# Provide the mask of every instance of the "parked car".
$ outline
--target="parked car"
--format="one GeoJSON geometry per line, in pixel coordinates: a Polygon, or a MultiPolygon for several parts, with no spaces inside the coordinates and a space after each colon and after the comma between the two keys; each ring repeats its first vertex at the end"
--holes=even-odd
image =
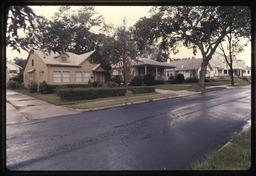
{"type": "Polygon", "coordinates": [[[115,82],[116,83],[120,86],[123,82],[123,79],[121,75],[115,75],[111,77],[111,81],[115,82]]]}

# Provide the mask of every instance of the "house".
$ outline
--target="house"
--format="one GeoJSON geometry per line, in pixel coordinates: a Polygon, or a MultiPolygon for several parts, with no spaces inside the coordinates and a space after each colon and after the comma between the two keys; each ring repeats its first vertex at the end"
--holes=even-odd
{"type": "MultiPolygon", "coordinates": [[[[175,79],[175,77],[179,74],[183,74],[185,79],[194,77],[199,78],[201,67],[202,59],[197,59],[183,60],[171,61],[168,59],[167,63],[173,66],[175,66],[175,68],[168,69],[167,68],[165,72],[167,80],[168,79],[175,79]]],[[[213,77],[214,70],[213,69],[210,63],[209,65],[208,63],[206,77],[210,78],[213,77]]]]}
{"type": "Polygon", "coordinates": [[[243,73],[243,76],[251,76],[251,67],[246,66],[246,68],[243,73]]]}
{"type": "Polygon", "coordinates": [[[28,56],[24,71],[24,87],[29,87],[32,82],[36,82],[39,86],[41,82],[45,81],[47,84],[52,85],[78,84],[88,84],[89,80],[92,82],[98,82],[103,84],[105,80],[104,75],[105,70],[101,66],[100,64],[96,64],[90,63],[89,59],[93,54],[97,54],[97,52],[93,51],[78,55],[71,52],[62,52],[62,53],[37,50],[31,50],[28,56]]]}
{"type": "MultiPolygon", "coordinates": [[[[212,66],[214,70],[214,77],[226,77],[230,76],[230,68],[226,62],[224,55],[220,53],[216,52],[215,52],[212,57],[212,58],[209,62],[212,66]]],[[[246,69],[246,65],[244,61],[242,60],[238,60],[234,54],[232,57],[232,59],[233,75],[236,76],[242,76],[246,69]]],[[[228,61],[230,61],[230,56],[227,57],[228,61]]]]}
{"type": "Polygon", "coordinates": [[[10,61],[6,61],[6,68],[7,66],[6,70],[7,68],[9,78],[10,78],[14,77],[18,75],[18,73],[20,73],[22,69],[23,68],[18,65],[10,61]]]}
{"type": "MultiPolygon", "coordinates": [[[[131,65],[131,72],[133,77],[135,77],[137,75],[144,76],[147,74],[152,74],[155,78],[155,80],[164,80],[165,78],[164,70],[168,68],[174,68],[174,66],[167,64],[163,62],[160,62],[146,58],[139,58],[135,60],[132,60],[131,65]]],[[[119,64],[114,64],[116,65],[112,65],[112,75],[122,75],[122,66],[119,64]]]]}

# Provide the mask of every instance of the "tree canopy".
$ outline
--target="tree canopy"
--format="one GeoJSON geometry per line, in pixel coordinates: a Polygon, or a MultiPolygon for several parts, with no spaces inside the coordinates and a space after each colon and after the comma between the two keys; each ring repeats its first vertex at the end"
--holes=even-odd
{"type": "MultiPolygon", "coordinates": [[[[180,46],[184,46],[188,48],[193,49],[193,53],[196,54],[200,50],[203,60],[201,67],[199,83],[199,87],[203,92],[204,88],[204,80],[208,63],[220,43],[229,32],[243,28],[246,29],[250,28],[250,22],[247,20],[250,19],[250,13],[248,8],[242,7],[214,6],[158,6],[151,9],[151,16],[148,18],[142,18],[136,23],[135,27],[138,49],[142,52],[150,45],[155,42],[159,44],[159,48],[167,52],[172,51],[173,53],[177,53],[180,46]],[[236,11],[235,14],[230,15],[230,11],[236,11]],[[151,29],[151,31],[147,31],[147,29],[151,29]]],[[[244,35],[241,31],[240,35],[244,35]]]]}

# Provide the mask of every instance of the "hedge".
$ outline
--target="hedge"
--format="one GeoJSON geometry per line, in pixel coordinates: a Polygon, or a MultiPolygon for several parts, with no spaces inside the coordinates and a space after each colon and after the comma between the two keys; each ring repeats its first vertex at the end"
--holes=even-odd
{"type": "Polygon", "coordinates": [[[86,100],[98,98],[112,97],[115,96],[124,96],[126,91],[126,89],[122,87],[123,88],[74,88],[60,89],[58,93],[59,97],[60,95],[61,100],[73,101],[76,100],[86,100]]]}
{"type": "Polygon", "coordinates": [[[129,90],[132,91],[133,94],[146,93],[155,92],[155,87],[150,87],[152,86],[148,87],[150,86],[142,86],[138,87],[129,87],[129,90]]]}

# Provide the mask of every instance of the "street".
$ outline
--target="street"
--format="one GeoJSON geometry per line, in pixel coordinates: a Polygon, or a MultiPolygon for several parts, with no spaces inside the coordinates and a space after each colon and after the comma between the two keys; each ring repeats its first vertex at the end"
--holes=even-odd
{"type": "Polygon", "coordinates": [[[9,124],[6,125],[6,156],[7,168],[10,170],[28,171],[35,170],[62,170],[60,171],[80,170],[84,171],[93,170],[190,170],[193,163],[201,159],[211,152],[220,148],[228,142],[235,131],[241,131],[243,127],[251,117],[251,86],[244,86],[235,88],[184,97],[133,105],[129,106],[97,111],[86,112],[49,118],[9,124]]]}

